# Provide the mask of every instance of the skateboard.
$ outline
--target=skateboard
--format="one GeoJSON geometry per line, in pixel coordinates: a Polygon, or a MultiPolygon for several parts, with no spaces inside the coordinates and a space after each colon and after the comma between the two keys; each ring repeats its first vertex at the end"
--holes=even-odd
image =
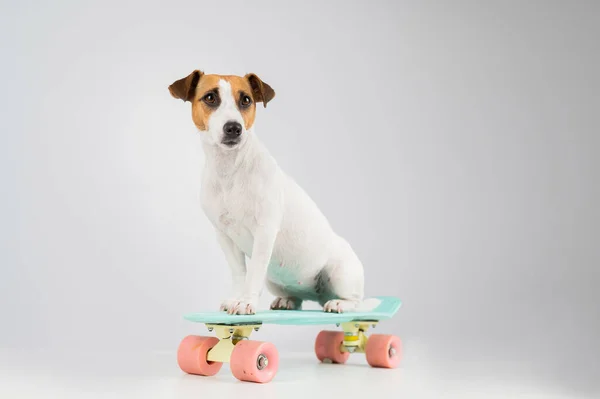
{"type": "Polygon", "coordinates": [[[317,336],[315,343],[315,354],[322,363],[345,363],[351,353],[364,353],[369,366],[384,368],[396,368],[400,362],[402,347],[400,338],[392,335],[374,334],[367,336],[367,330],[376,326],[379,321],[391,318],[401,306],[401,301],[393,297],[376,297],[377,304],[372,310],[341,313],[328,313],[321,310],[272,310],[260,311],[252,315],[230,315],[222,311],[194,313],[185,315],[186,320],[205,324],[209,332],[214,332],[216,337],[189,335],[180,342],[177,354],[177,361],[181,370],[189,374],[211,376],[217,374],[224,363],[229,362],[232,374],[241,381],[264,383],[271,381],[278,370],[279,360],[278,352],[273,343],[249,340],[252,331],[257,331],[265,324],[294,325],[317,325],[336,324],[343,331],[321,331],[317,336]]]}

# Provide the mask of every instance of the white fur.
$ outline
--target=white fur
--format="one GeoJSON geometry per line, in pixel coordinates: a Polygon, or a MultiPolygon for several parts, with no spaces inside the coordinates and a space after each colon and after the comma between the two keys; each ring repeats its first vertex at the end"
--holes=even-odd
{"type": "Polygon", "coordinates": [[[224,123],[234,120],[245,126],[227,81],[221,80],[219,84],[220,106],[209,118],[208,130],[202,132],[206,162],[202,179],[201,203],[206,214],[215,227],[218,239],[232,272],[233,290],[231,297],[223,302],[221,308],[231,313],[250,314],[256,312],[257,302],[265,283],[270,292],[278,297],[272,304],[272,308],[299,309],[303,300],[319,301],[326,311],[341,312],[362,308],[363,290],[363,266],[347,242],[334,233],[327,220],[309,196],[289,177],[282,171],[263,145],[258,140],[252,128],[243,130],[240,143],[231,149],[221,143],[224,123]]]}

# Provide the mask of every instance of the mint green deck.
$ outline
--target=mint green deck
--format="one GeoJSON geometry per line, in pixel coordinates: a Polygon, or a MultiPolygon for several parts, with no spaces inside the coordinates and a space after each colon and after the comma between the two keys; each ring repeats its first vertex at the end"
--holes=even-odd
{"type": "Polygon", "coordinates": [[[377,307],[371,311],[359,312],[335,313],[327,313],[320,310],[273,310],[259,311],[253,315],[230,315],[224,312],[204,312],[188,314],[183,317],[189,321],[209,324],[223,324],[227,325],[248,324],[262,324],[299,325],[312,325],[333,324],[354,321],[377,321],[391,318],[397,312],[401,305],[401,301],[397,298],[393,297],[374,297],[381,301],[377,307]]]}

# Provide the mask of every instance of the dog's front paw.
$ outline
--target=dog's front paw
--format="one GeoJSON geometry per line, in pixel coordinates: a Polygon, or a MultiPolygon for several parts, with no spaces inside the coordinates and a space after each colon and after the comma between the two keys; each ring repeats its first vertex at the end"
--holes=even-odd
{"type": "Polygon", "coordinates": [[[271,303],[270,308],[274,310],[300,310],[301,308],[302,301],[296,298],[288,298],[278,297],[271,303]]]}
{"type": "Polygon", "coordinates": [[[249,314],[255,314],[256,312],[256,305],[251,302],[242,300],[242,301],[237,302],[233,309],[228,311],[229,314],[236,314],[240,315],[249,314]]]}
{"type": "Polygon", "coordinates": [[[240,315],[251,314],[256,314],[256,306],[253,302],[245,300],[239,299],[229,299],[225,301],[221,306],[221,310],[225,311],[229,314],[236,314],[240,315]]]}
{"type": "Polygon", "coordinates": [[[224,300],[221,305],[220,308],[221,311],[229,312],[229,310],[234,308],[236,306],[235,305],[240,301],[235,298],[231,298],[224,300]]]}

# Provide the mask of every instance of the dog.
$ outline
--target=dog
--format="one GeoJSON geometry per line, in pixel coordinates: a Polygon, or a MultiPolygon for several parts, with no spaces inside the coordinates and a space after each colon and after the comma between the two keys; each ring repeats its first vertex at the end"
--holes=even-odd
{"type": "Polygon", "coordinates": [[[348,242],[334,232],[328,221],[314,202],[294,180],[284,173],[257,137],[254,130],[257,102],[265,107],[276,96],[272,87],[252,73],[241,76],[205,74],[198,69],[187,76],[172,83],[168,88],[173,97],[191,103],[192,119],[201,136],[206,159],[201,182],[201,207],[214,226],[217,238],[232,273],[233,289],[232,296],[222,302],[220,309],[231,314],[254,314],[264,286],[277,298],[271,303],[271,309],[299,310],[304,300],[317,301],[326,312],[346,312],[358,310],[363,303],[364,287],[364,270],[361,262],[348,242]]]}

